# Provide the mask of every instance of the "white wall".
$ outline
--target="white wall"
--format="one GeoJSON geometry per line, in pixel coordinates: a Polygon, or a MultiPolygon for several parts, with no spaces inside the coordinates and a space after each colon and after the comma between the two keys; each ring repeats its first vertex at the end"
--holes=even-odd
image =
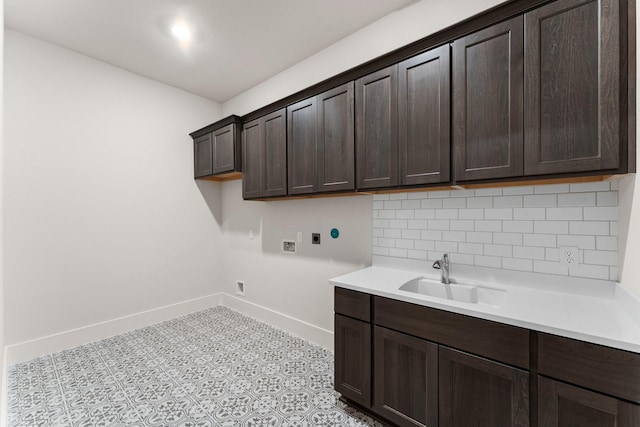
{"type": "Polygon", "coordinates": [[[384,54],[404,46],[499,4],[505,0],[423,0],[392,13],[356,32],[327,48],[224,103],[223,108],[224,115],[235,114],[243,115],[308,87],[384,54]]]}
{"type": "MultiPolygon", "coordinates": [[[[4,396],[5,387],[4,368],[5,315],[4,304],[4,271],[3,256],[4,252],[3,235],[3,193],[4,163],[4,148],[3,95],[2,85],[3,79],[3,69],[4,35],[4,1],[0,0],[0,24],[2,24],[2,30],[0,30],[0,388],[0,398],[4,396]]],[[[5,400],[3,398],[0,402],[0,417],[1,417],[4,412],[3,408],[5,400]]],[[[2,422],[2,418],[0,418],[0,422],[2,422]]]]}
{"type": "Polygon", "coordinates": [[[5,127],[4,236],[6,340],[7,345],[214,293],[221,274],[220,184],[206,182],[194,184],[191,140],[188,133],[221,117],[221,106],[215,103],[13,31],[7,30],[5,37],[5,127]]]}

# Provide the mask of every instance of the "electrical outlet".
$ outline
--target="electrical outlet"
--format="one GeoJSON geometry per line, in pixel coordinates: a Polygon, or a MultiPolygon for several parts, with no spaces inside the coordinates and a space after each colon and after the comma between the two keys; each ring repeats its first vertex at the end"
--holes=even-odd
{"type": "Polygon", "coordinates": [[[570,266],[579,264],[579,249],[576,247],[560,247],[560,263],[564,265],[568,265],[570,266]]]}
{"type": "Polygon", "coordinates": [[[291,254],[295,254],[296,252],[296,242],[291,240],[286,240],[282,242],[282,252],[284,253],[291,254]]]}
{"type": "Polygon", "coordinates": [[[242,296],[244,296],[245,290],[245,282],[240,280],[237,280],[236,283],[236,294],[242,296]]]}
{"type": "Polygon", "coordinates": [[[321,242],[321,240],[320,233],[312,233],[312,244],[318,244],[318,246],[321,242]]]}

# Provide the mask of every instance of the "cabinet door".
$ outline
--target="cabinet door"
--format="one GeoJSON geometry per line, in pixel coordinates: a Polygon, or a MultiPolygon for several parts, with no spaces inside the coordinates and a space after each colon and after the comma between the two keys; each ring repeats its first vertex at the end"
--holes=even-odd
{"type": "Polygon", "coordinates": [[[288,160],[288,194],[300,194],[313,193],[317,191],[317,123],[316,96],[287,107],[287,121],[288,133],[287,138],[288,160]]]}
{"type": "Polygon", "coordinates": [[[235,169],[235,158],[234,153],[236,133],[236,128],[233,123],[213,132],[212,137],[213,161],[213,174],[215,174],[232,171],[235,169]]]}
{"type": "Polygon", "coordinates": [[[371,407],[371,324],[366,322],[350,318],[339,314],[335,314],[335,389],[345,397],[366,407],[371,407]]]}
{"type": "Polygon", "coordinates": [[[539,376],[538,381],[538,410],[539,426],[544,427],[635,427],[640,425],[640,406],[635,405],[601,394],[539,376]]]}
{"type": "Polygon", "coordinates": [[[287,194],[287,166],[286,109],[281,109],[265,116],[263,119],[264,133],[264,188],[263,186],[264,196],[268,197],[275,196],[283,196],[287,194]]]}
{"type": "Polygon", "coordinates": [[[427,426],[438,426],[438,346],[428,341],[380,327],[375,325],[374,340],[374,379],[375,388],[373,405],[375,412],[402,427],[427,426]]]}
{"type": "Polygon", "coordinates": [[[409,185],[445,182],[449,180],[450,158],[450,46],[446,45],[400,63],[398,71],[398,132],[400,185],[409,185]]]}
{"type": "Polygon", "coordinates": [[[398,149],[397,132],[397,64],[356,80],[355,86],[356,96],[356,158],[357,188],[361,189],[396,186],[398,182],[398,170],[397,153],[398,149]]]}
{"type": "Polygon", "coordinates": [[[212,155],[212,143],[211,134],[207,134],[195,139],[194,142],[195,178],[206,176],[213,174],[212,155]]]}
{"type": "Polygon", "coordinates": [[[439,384],[440,426],[445,427],[519,427],[529,426],[529,374],[524,371],[444,347],[439,348],[439,384]]]}
{"type": "Polygon", "coordinates": [[[344,190],[353,190],[355,186],[354,173],[355,168],[354,157],[354,84],[351,82],[323,93],[317,97],[318,107],[318,163],[317,167],[318,177],[318,192],[326,192],[344,190]]]}
{"type": "Polygon", "coordinates": [[[263,165],[264,151],[263,128],[261,119],[257,119],[250,122],[245,123],[243,127],[242,139],[243,149],[243,175],[242,179],[243,187],[243,198],[247,199],[263,197],[263,165]]]}
{"type": "Polygon", "coordinates": [[[453,59],[454,173],[456,181],[474,180],[521,176],[523,171],[523,18],[520,16],[456,40],[453,44],[453,59]]]}
{"type": "Polygon", "coordinates": [[[525,69],[526,95],[525,174],[529,175],[612,169],[619,167],[620,89],[620,56],[618,0],[559,0],[525,14],[526,50],[527,60],[525,69]]]}

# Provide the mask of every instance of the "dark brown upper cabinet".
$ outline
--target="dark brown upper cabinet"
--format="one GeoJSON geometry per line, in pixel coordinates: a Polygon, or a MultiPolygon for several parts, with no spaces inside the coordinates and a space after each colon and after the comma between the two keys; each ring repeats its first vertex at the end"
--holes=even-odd
{"type": "Polygon", "coordinates": [[[353,83],[351,82],[287,107],[287,118],[288,134],[287,138],[288,164],[288,194],[292,195],[347,190],[354,190],[354,138],[353,83]]]}
{"type": "Polygon", "coordinates": [[[286,140],[286,110],[282,109],[244,124],[243,131],[243,199],[254,199],[278,196],[283,196],[287,194],[286,140]]]}
{"type": "Polygon", "coordinates": [[[398,66],[398,135],[399,157],[400,185],[413,185],[446,182],[450,180],[450,45],[445,45],[402,62],[398,66]]]}
{"type": "Polygon", "coordinates": [[[195,178],[208,178],[215,179],[230,175],[242,171],[241,125],[241,119],[237,116],[231,116],[226,118],[190,134],[194,142],[194,174],[195,178]]]}
{"type": "Polygon", "coordinates": [[[356,80],[355,84],[356,114],[356,166],[357,176],[356,185],[358,189],[364,189],[396,186],[398,182],[398,169],[397,101],[398,85],[397,81],[398,65],[394,65],[356,80]]]}
{"type": "Polygon", "coordinates": [[[620,167],[620,44],[619,0],[559,0],[525,14],[525,56],[526,101],[525,106],[525,175],[533,175],[615,169],[620,167]]]}
{"type": "Polygon", "coordinates": [[[456,40],[453,44],[453,136],[454,176],[456,181],[464,181],[523,176],[523,17],[519,16],[456,40]]]}

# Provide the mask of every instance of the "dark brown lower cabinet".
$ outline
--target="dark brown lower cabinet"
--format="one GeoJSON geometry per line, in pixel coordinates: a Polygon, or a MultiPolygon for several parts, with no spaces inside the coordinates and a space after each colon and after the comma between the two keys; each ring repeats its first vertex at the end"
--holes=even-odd
{"type": "Polygon", "coordinates": [[[371,403],[371,324],[363,321],[350,318],[339,314],[335,314],[335,389],[345,397],[366,407],[370,407],[371,403]]]}
{"type": "Polygon", "coordinates": [[[529,373],[515,368],[445,347],[439,347],[439,388],[440,426],[445,427],[522,427],[529,426],[529,373]]]}
{"type": "Polygon", "coordinates": [[[640,426],[640,407],[618,399],[540,376],[538,380],[538,415],[540,427],[635,427],[640,426]]]}
{"type": "Polygon", "coordinates": [[[390,330],[379,326],[374,326],[374,400],[373,407],[375,412],[402,427],[427,426],[438,426],[438,346],[434,343],[390,330]]]}

